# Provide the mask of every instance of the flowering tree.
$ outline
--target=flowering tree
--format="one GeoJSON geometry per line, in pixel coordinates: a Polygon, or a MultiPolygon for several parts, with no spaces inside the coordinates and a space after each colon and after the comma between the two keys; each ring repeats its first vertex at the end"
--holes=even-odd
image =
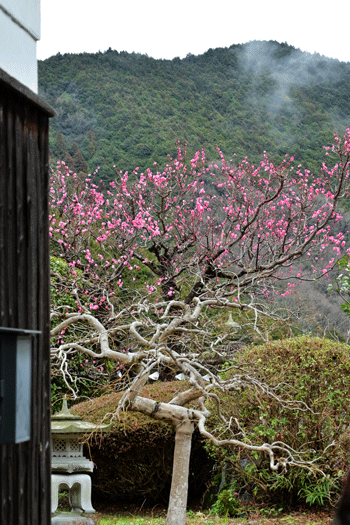
{"type": "MultiPolygon", "coordinates": [[[[137,168],[131,175],[119,173],[117,179],[104,188],[97,186],[91,176],[82,181],[61,162],[52,174],[50,229],[53,256],[63,264],[61,272],[52,272],[53,291],[60,299],[52,304],[52,357],[68,384],[74,381],[69,372],[69,358],[78,352],[95,360],[107,358],[133,372],[133,378],[126,386],[117,410],[135,410],[175,425],[176,437],[172,484],[167,521],[168,525],[180,525],[186,522],[187,483],[192,431],[196,424],[203,435],[217,445],[231,444],[266,453],[272,469],[304,463],[297,453],[281,442],[254,446],[240,432],[239,424],[226,421],[220,412],[219,391],[250,387],[279,396],[248,373],[234,373],[226,380],[202,358],[206,351],[219,355],[223,344],[231,336],[233,321],[223,328],[222,323],[233,312],[251,311],[257,328],[259,316],[270,311],[275,298],[289,294],[298,280],[326,274],[341,254],[345,244],[344,235],[335,228],[341,217],[337,211],[338,201],[347,190],[349,180],[350,132],[347,128],[343,141],[336,136],[333,146],[325,152],[337,155],[337,163],[330,168],[324,163],[318,176],[293,165],[293,158],[286,157],[278,167],[265,156],[256,168],[245,159],[238,165],[228,164],[221,152],[219,165],[207,166],[203,150],[187,163],[185,154],[178,148],[178,156],[161,171],[157,166],[139,175],[137,168]],[[189,387],[166,404],[142,396],[142,390],[152,372],[164,366],[188,377],[189,387]],[[207,430],[208,402],[214,403],[222,426],[227,430],[222,439],[207,430]],[[302,274],[300,263],[302,257],[310,262],[302,274]]],[[[291,400],[291,409],[306,409],[291,400]]]]}

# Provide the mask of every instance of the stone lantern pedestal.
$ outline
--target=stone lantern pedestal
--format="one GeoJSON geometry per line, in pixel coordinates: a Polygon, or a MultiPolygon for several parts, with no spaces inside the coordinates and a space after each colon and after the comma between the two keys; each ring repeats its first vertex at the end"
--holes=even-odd
{"type": "Polygon", "coordinates": [[[109,430],[110,425],[103,425],[97,426],[85,421],[79,416],[75,416],[69,411],[66,398],[61,411],[52,416],[51,427],[52,472],[51,481],[51,511],[53,515],[56,511],[58,506],[58,498],[60,487],[69,491],[69,502],[73,512],[69,514],[65,513],[57,514],[51,521],[57,525],[70,523],[78,525],[83,524],[89,525],[94,521],[79,515],[83,513],[89,514],[95,512],[91,503],[91,478],[89,474],[93,471],[94,464],[83,456],[83,444],[79,441],[80,437],[87,433],[109,430]]]}

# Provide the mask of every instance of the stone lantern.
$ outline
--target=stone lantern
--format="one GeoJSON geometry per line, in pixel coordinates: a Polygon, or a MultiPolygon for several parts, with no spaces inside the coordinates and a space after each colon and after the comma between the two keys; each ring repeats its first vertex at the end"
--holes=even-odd
{"type": "Polygon", "coordinates": [[[73,513],[94,513],[95,511],[92,506],[91,501],[91,478],[89,474],[93,471],[94,464],[83,456],[83,443],[80,442],[79,438],[88,433],[99,431],[106,431],[110,429],[110,425],[96,425],[82,420],[80,416],[74,415],[69,411],[66,398],[64,398],[61,411],[52,416],[51,421],[51,429],[52,471],[51,482],[51,512],[55,513],[58,506],[58,496],[60,488],[68,489],[69,493],[69,500],[73,513]]]}

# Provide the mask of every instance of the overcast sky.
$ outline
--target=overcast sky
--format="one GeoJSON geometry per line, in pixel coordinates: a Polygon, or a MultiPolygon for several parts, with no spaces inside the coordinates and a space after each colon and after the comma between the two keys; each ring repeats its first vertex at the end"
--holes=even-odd
{"type": "Polygon", "coordinates": [[[314,52],[344,61],[350,61],[350,46],[348,32],[348,23],[350,12],[350,0],[339,0],[331,2],[317,0],[159,0],[41,0],[41,40],[38,44],[37,53],[38,59],[44,59],[56,54],[106,51],[110,47],[119,51],[138,52],[157,58],[185,57],[189,53],[200,54],[211,48],[224,47],[253,40],[274,40],[288,43],[304,51],[314,52]]]}

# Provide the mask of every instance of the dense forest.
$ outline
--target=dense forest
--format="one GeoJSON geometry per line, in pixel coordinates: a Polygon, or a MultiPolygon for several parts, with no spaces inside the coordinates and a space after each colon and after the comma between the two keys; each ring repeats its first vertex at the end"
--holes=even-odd
{"type": "Polygon", "coordinates": [[[93,54],[59,54],[39,63],[39,93],[57,110],[58,116],[51,121],[50,146],[52,159],[63,159],[75,171],[93,171],[100,165],[100,176],[107,181],[115,175],[114,164],[118,169],[131,171],[137,166],[143,170],[157,162],[162,165],[168,156],[176,153],[176,142],[187,143],[190,154],[204,145],[209,159],[218,159],[217,145],[228,158],[236,154],[239,159],[248,156],[250,162],[258,163],[264,150],[277,162],[287,153],[296,155],[296,160],[312,170],[317,169],[323,160],[322,146],[331,142],[335,131],[342,133],[350,120],[350,64],[318,55],[306,53],[286,44],[256,41],[227,48],[210,49],[200,56],[188,55],[185,59],[157,60],[145,55],[110,50],[93,54]]]}

